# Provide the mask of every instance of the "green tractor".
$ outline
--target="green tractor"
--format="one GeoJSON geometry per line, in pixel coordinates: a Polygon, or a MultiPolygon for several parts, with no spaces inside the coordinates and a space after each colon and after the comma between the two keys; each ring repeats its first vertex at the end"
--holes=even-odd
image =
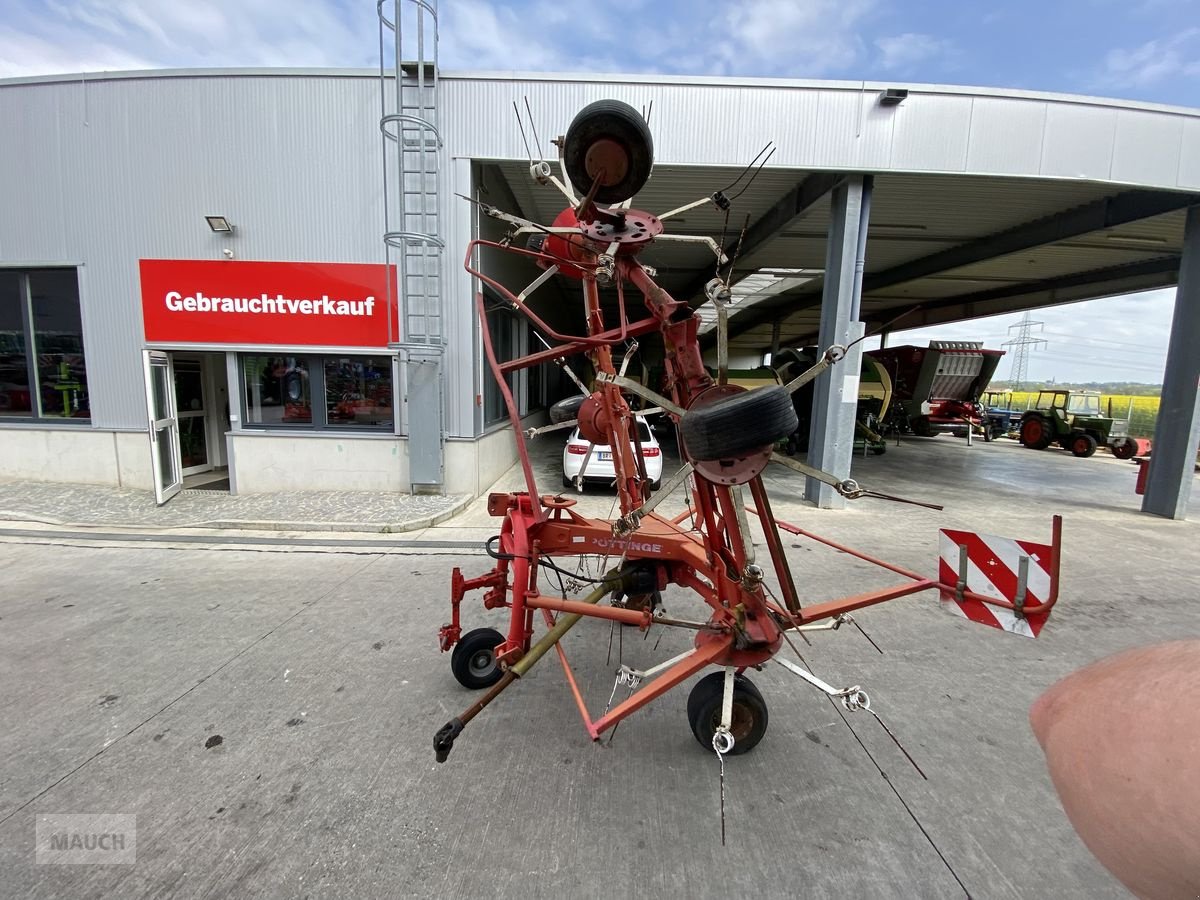
{"type": "Polygon", "coordinates": [[[1020,424],[1020,441],[1027,448],[1041,450],[1056,442],[1079,458],[1085,458],[1093,455],[1099,445],[1109,446],[1119,458],[1128,458],[1121,455],[1128,442],[1128,421],[1104,416],[1101,412],[1100,394],[1096,392],[1057,390],[1043,390],[1039,392],[1036,407],[1023,413],[1020,424]]]}

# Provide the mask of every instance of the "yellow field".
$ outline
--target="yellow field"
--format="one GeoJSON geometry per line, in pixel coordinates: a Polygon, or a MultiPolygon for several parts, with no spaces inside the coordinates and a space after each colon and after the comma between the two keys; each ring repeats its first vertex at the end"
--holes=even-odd
{"type": "MultiPolygon", "coordinates": [[[[1111,414],[1114,418],[1130,420],[1129,432],[1132,436],[1152,438],[1161,399],[1156,396],[1101,395],[1101,410],[1107,415],[1111,405],[1111,414]]],[[[1012,409],[1028,409],[1036,403],[1037,392],[1013,392],[1012,409]]]]}

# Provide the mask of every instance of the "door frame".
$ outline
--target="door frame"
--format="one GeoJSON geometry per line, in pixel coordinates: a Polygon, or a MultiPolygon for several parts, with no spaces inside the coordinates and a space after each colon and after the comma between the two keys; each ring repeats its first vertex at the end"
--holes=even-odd
{"type": "Polygon", "coordinates": [[[163,506],[182,489],[183,476],[181,462],[179,425],[177,417],[173,362],[168,352],[155,350],[143,350],[143,360],[153,480],[157,505],[163,506]],[[157,390],[156,370],[162,370],[166,376],[162,385],[164,389],[161,398],[157,390]],[[170,478],[164,479],[164,463],[170,478]],[[162,418],[157,415],[160,411],[166,414],[162,418]]]}

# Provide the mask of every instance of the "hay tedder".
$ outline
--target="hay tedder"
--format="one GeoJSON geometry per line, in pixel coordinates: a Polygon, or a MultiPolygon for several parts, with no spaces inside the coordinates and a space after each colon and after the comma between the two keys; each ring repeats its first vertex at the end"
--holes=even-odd
{"type": "Polygon", "coordinates": [[[870,700],[860,686],[832,687],[803,666],[792,638],[850,623],[853,611],[936,587],[956,612],[985,623],[1035,636],[1057,598],[1060,522],[1056,517],[1050,546],[944,531],[939,573],[931,578],[878,560],[775,519],[761,475],[773,458],[831,486],[847,499],[876,495],[853,482],[773,453],[775,443],[797,428],[791,394],[845,357],[847,347],[835,345],[788,383],[748,389],[727,383],[727,305],[731,296],[726,254],[712,238],[664,234],[664,219],[706,203],[726,211],[731,199],[722,191],[660,216],[632,208],[632,199],[650,175],[653,145],[646,119],[623,102],[599,101],[582,109],[559,141],[558,167],[530,155],[530,176],[542,186],[562,192],[569,204],[548,227],[476,201],[484,214],[510,226],[503,241],[472,241],[465,267],[533,325],[546,348],[515,359],[498,359],[490,334],[483,292],[475,298],[487,358],[513,424],[526,490],[488,496],[488,511],[503,522],[486,547],[495,567],[478,577],[451,576],[451,621],[440,629],[440,642],[461,685],[487,692],[434,735],[436,759],[444,763],[467,724],[552,650],[558,657],[590,737],[595,741],[625,718],[699,672],[716,667],[694,684],[687,702],[688,725],[701,745],[721,758],[753,749],[767,730],[767,706],[745,671],[776,663],[849,710],[870,710],[870,700]],[[539,492],[508,374],[545,363],[558,363],[581,387],[566,420],[538,431],[575,426],[590,445],[611,448],[620,516],[608,520],[582,516],[573,497],[539,492]],[[688,651],[642,671],[622,664],[614,675],[629,696],[593,718],[560,641],[584,617],[648,630],[651,626],[689,630],[694,638],[688,651]],[[816,540],[892,571],[901,584],[802,607],[780,536],[781,531],[816,540]],[[705,290],[717,313],[718,355],[715,378],[704,367],[698,337],[700,319],[686,302],[670,297],[639,258],[644,250],[666,239],[698,241],[712,247],[717,273],[705,290]],[[629,397],[653,404],[675,420],[682,466],[655,494],[650,488],[629,397]],[[530,307],[529,296],[556,274],[581,285],[585,333],[561,334],[530,307]],[[543,271],[518,293],[489,276],[479,264],[480,247],[525,257],[543,271]],[[665,375],[659,391],[624,376],[631,346],[653,332],[661,337],[665,375]],[[485,608],[506,611],[507,629],[481,628],[462,634],[459,606],[468,592],[481,591],[485,608]],[[674,618],[663,611],[660,593],[670,585],[697,594],[708,617],[674,618]],[[586,353],[596,376],[588,387],[568,369],[566,359],[586,353]],[[668,517],[655,511],[661,500],[679,490],[688,502],[684,512],[668,517]],[[596,573],[586,573],[581,562],[598,557],[607,560],[596,573]],[[752,516],[761,527],[761,545],[754,544],[752,516]],[[1012,578],[996,578],[1002,567],[1012,578]]]}

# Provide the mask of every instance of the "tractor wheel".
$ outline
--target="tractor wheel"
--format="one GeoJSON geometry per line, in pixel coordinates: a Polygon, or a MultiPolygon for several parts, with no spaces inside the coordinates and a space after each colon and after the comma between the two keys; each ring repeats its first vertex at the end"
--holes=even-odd
{"type": "Polygon", "coordinates": [[[1113,456],[1118,459],[1125,460],[1132,459],[1136,454],[1138,448],[1136,440],[1129,437],[1125,437],[1115,442],[1111,447],[1111,451],[1113,456]]]}
{"type": "Polygon", "coordinates": [[[612,204],[622,202],[634,196],[649,178],[653,162],[653,140],[648,126],[639,112],[624,102],[612,100],[600,100],[587,105],[575,117],[568,128],[563,145],[564,164],[570,181],[580,196],[587,195],[598,177],[600,183],[593,198],[600,203],[612,204]]]}
{"type": "Polygon", "coordinates": [[[1085,458],[1090,457],[1095,454],[1097,447],[1097,442],[1093,436],[1087,433],[1079,432],[1074,435],[1070,442],[1070,447],[1071,451],[1076,457],[1085,458]]]}
{"type": "Polygon", "coordinates": [[[1022,422],[1020,428],[1020,442],[1029,449],[1041,450],[1046,449],[1054,440],[1054,436],[1046,420],[1040,416],[1031,416],[1022,422]]]}
{"type": "Polygon", "coordinates": [[[705,407],[687,411],[680,421],[680,432],[688,455],[696,461],[711,461],[734,457],[769,446],[793,433],[798,428],[798,421],[791,398],[783,386],[771,386],[731,395],[705,407]]]}
{"type": "Polygon", "coordinates": [[[933,437],[937,436],[938,432],[934,427],[927,416],[921,416],[912,420],[910,427],[913,433],[918,436],[925,437],[933,437]]]}
{"type": "MultiPolygon", "coordinates": [[[[755,685],[743,675],[737,675],[734,682],[733,705],[730,727],[734,742],[730,755],[740,755],[748,752],[756,746],[765,734],[768,723],[768,713],[766,703],[755,685]]],[[[724,672],[714,672],[699,680],[693,688],[687,702],[689,724],[696,739],[707,751],[712,752],[712,740],[720,721],[724,687],[724,672]]]]}
{"type": "Polygon", "coordinates": [[[452,652],[451,661],[452,672],[460,684],[469,689],[476,690],[492,686],[502,678],[502,672],[495,658],[495,648],[505,640],[496,629],[480,628],[469,632],[460,639],[452,652]]]}

